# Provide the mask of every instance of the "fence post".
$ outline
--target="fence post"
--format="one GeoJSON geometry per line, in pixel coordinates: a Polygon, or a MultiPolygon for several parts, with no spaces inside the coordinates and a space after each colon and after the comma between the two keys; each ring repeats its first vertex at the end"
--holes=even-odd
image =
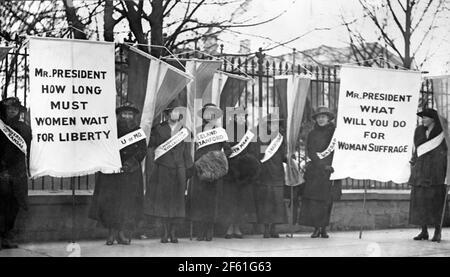
{"type": "MultiPolygon", "coordinates": [[[[263,106],[263,84],[264,66],[264,62],[265,54],[263,54],[263,52],[262,48],[259,48],[259,50],[256,54],[258,66],[258,99],[260,111],[260,113],[263,106]]],[[[262,117],[261,113],[260,115],[259,114],[260,118],[262,117]]]]}

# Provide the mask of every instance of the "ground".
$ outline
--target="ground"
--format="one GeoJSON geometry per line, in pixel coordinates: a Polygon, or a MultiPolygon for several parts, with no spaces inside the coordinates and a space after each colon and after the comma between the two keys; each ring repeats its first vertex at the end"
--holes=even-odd
{"type": "MultiPolygon", "coordinates": [[[[122,256],[145,257],[193,257],[200,256],[223,257],[272,257],[276,256],[297,257],[325,256],[330,257],[356,257],[374,256],[413,257],[417,256],[424,257],[450,257],[450,229],[443,229],[443,240],[439,243],[428,241],[413,241],[412,238],[420,231],[416,229],[392,229],[390,230],[364,231],[361,239],[359,239],[359,232],[352,231],[346,232],[330,232],[330,239],[320,239],[322,238],[311,239],[307,233],[295,234],[292,239],[283,234],[280,239],[264,239],[260,236],[248,236],[243,239],[232,239],[216,238],[211,242],[199,242],[183,238],[179,240],[179,244],[161,244],[158,239],[138,240],[133,240],[130,246],[117,245],[111,246],[106,246],[104,241],[79,241],[80,250],[79,254],[83,257],[93,257],[104,256],[111,257],[122,256]]],[[[0,250],[0,257],[63,257],[71,255],[67,248],[69,244],[65,242],[46,242],[44,243],[33,243],[21,244],[18,250],[0,250]]],[[[434,234],[431,228],[430,237],[434,234]]],[[[76,250],[71,254],[78,255],[76,250]]]]}

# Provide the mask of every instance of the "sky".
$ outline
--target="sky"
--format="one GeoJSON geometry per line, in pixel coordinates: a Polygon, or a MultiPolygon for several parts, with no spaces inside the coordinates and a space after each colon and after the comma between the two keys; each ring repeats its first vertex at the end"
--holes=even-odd
{"type": "MultiPolygon", "coordinates": [[[[358,0],[255,0],[247,7],[247,11],[240,17],[245,18],[253,18],[251,22],[257,22],[272,18],[277,15],[282,14],[279,18],[266,24],[254,27],[234,29],[242,34],[228,31],[218,37],[225,46],[224,52],[235,53],[239,50],[239,40],[244,39],[251,39],[251,50],[255,51],[260,47],[265,49],[278,45],[274,42],[284,42],[302,35],[301,39],[296,40],[283,47],[278,47],[268,52],[271,56],[292,52],[293,48],[303,50],[317,47],[321,45],[338,46],[348,46],[348,33],[342,21],[342,16],[348,21],[356,19],[354,26],[364,34],[368,41],[376,41],[377,35],[370,20],[365,17],[358,0]],[[264,39],[260,37],[267,37],[271,39],[264,39]],[[313,30],[324,28],[326,30],[313,30]]],[[[449,66],[450,56],[450,42],[447,38],[450,34],[450,15],[447,19],[441,19],[438,24],[439,28],[435,31],[435,35],[426,40],[417,56],[418,62],[422,61],[423,57],[434,54],[422,69],[429,71],[433,76],[450,72],[449,66]]],[[[413,45],[418,45],[421,37],[419,33],[413,40],[413,45]]],[[[389,24],[387,28],[393,32],[397,31],[395,26],[389,24]]],[[[374,5],[381,5],[382,0],[371,0],[374,5]]]]}

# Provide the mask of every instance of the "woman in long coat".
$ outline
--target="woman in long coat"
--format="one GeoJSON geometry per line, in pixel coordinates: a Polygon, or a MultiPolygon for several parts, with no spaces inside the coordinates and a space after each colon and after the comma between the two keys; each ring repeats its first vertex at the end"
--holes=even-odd
{"type": "Polygon", "coordinates": [[[441,241],[441,232],[440,225],[446,190],[445,183],[447,160],[447,148],[445,140],[443,137],[442,129],[437,112],[432,109],[426,109],[416,115],[422,117],[422,124],[415,129],[414,140],[415,150],[411,161],[412,167],[409,183],[412,187],[410,201],[409,224],[418,225],[422,227],[422,232],[413,240],[428,240],[428,233],[427,226],[431,225],[435,227],[435,232],[432,241],[441,241]],[[422,150],[427,148],[427,144],[432,146],[426,151],[422,150]]]}
{"type": "Polygon", "coordinates": [[[3,100],[0,104],[0,116],[4,123],[20,135],[24,140],[27,146],[27,154],[24,153],[6,137],[2,131],[0,131],[0,249],[16,248],[19,246],[14,242],[14,236],[12,231],[14,227],[17,216],[20,209],[28,210],[28,183],[26,161],[29,154],[31,139],[31,131],[30,127],[20,120],[20,116],[19,112],[22,107],[17,97],[11,97],[3,100]]]}
{"type": "Polygon", "coordinates": [[[332,183],[329,179],[333,169],[331,166],[333,156],[333,152],[328,152],[328,156],[319,157],[328,147],[332,139],[335,128],[334,124],[330,122],[334,117],[327,107],[319,107],[313,117],[316,123],[312,131],[308,134],[307,141],[307,155],[311,161],[306,168],[305,177],[305,186],[302,199],[302,204],[300,212],[299,223],[302,225],[310,226],[315,228],[311,237],[314,238],[320,237],[325,238],[329,237],[325,228],[329,225],[333,201],[333,192],[332,183]]]}
{"type": "MultiPolygon", "coordinates": [[[[258,159],[259,150],[255,142],[249,142],[247,146],[238,153],[229,158],[229,169],[228,173],[224,178],[222,196],[220,199],[220,220],[228,226],[225,237],[226,239],[243,237],[242,233],[239,226],[246,223],[256,223],[256,210],[254,196],[254,184],[261,170],[261,164],[258,159]]],[[[229,138],[230,147],[232,148],[239,144],[247,132],[246,119],[247,113],[244,108],[240,107],[234,111],[231,123],[226,125],[229,138]]]]}
{"type": "MultiPolygon", "coordinates": [[[[214,151],[223,151],[227,157],[232,153],[228,143],[226,141],[222,141],[199,148],[197,144],[195,153],[196,171],[193,177],[192,184],[190,191],[190,207],[189,214],[191,220],[197,222],[198,231],[197,240],[200,241],[211,241],[213,237],[214,224],[218,218],[218,206],[223,178],[219,178],[211,182],[207,181],[201,180],[199,174],[198,161],[205,155],[214,151]]],[[[217,121],[222,115],[222,111],[213,104],[206,104],[199,113],[203,121],[202,125],[197,132],[198,133],[217,128],[217,121]]],[[[215,164],[214,172],[224,176],[227,172],[227,168],[223,165],[215,164]]]]}
{"type": "Polygon", "coordinates": [[[285,138],[282,139],[282,143],[273,155],[268,160],[264,161],[265,154],[267,148],[272,142],[276,138],[283,133],[280,129],[279,123],[280,119],[273,114],[269,114],[266,118],[262,119],[262,123],[258,128],[258,142],[259,160],[262,161],[261,171],[256,182],[255,187],[257,218],[258,224],[264,224],[264,231],[263,238],[279,238],[279,234],[276,230],[276,224],[282,224],[287,222],[287,217],[284,202],[284,190],[285,180],[283,162],[287,162],[286,155],[285,138]],[[262,138],[263,134],[268,134],[269,138],[262,138]],[[260,129],[265,127],[266,131],[260,129]]]}
{"type": "MultiPolygon", "coordinates": [[[[124,233],[124,229],[134,229],[137,223],[142,218],[143,200],[143,180],[141,167],[141,163],[147,153],[147,146],[145,138],[140,140],[121,149],[120,153],[122,165],[122,172],[110,174],[97,173],[93,198],[89,214],[90,218],[96,220],[109,230],[109,233],[106,245],[112,245],[116,239],[119,244],[129,245],[132,239],[126,237],[124,233]]],[[[118,138],[123,136],[139,129],[136,118],[140,111],[131,103],[127,103],[115,110],[118,117],[118,138]]]]}
{"type": "MultiPolygon", "coordinates": [[[[161,225],[161,243],[167,243],[169,238],[172,243],[178,243],[176,231],[178,225],[184,222],[185,216],[185,194],[187,179],[191,173],[193,164],[191,153],[190,132],[184,129],[187,133],[186,138],[161,156],[155,160],[147,187],[144,202],[144,214],[151,217],[161,225]]],[[[156,148],[164,143],[183,129],[184,127],[181,121],[183,116],[177,108],[178,104],[175,100],[165,111],[168,120],[158,125],[152,130],[150,139],[149,146],[156,148]]]]}

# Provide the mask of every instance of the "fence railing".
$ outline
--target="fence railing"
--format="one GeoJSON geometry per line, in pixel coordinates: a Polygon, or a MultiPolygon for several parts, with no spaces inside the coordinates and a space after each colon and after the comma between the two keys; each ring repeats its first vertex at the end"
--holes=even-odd
{"type": "MultiPolygon", "coordinates": [[[[306,140],[306,136],[313,126],[311,116],[314,109],[321,105],[326,105],[337,113],[340,80],[339,75],[339,66],[292,65],[275,59],[260,52],[256,55],[242,56],[229,56],[225,54],[216,56],[224,61],[221,70],[231,73],[251,76],[255,81],[244,88],[239,103],[244,105],[250,109],[260,107],[265,107],[267,112],[272,106],[278,106],[278,96],[273,85],[275,76],[295,73],[300,74],[310,72],[312,76],[303,118],[299,146],[299,150],[303,147],[306,140]]],[[[17,96],[25,106],[29,104],[27,100],[29,92],[28,55],[26,48],[17,50],[12,50],[0,64],[0,86],[2,99],[11,96],[17,96]]],[[[94,175],[65,178],[44,177],[29,181],[29,190],[63,190],[70,189],[73,184],[76,189],[89,190],[93,189],[95,182],[94,175]]],[[[117,104],[125,103],[128,97],[127,91],[128,87],[128,64],[126,48],[118,44],[116,50],[116,76],[117,104]]],[[[434,107],[432,83],[428,80],[424,80],[421,91],[420,106],[434,107]]],[[[382,182],[370,181],[368,188],[375,189],[408,189],[407,184],[398,184],[391,182],[382,182]]],[[[345,179],[343,183],[343,189],[364,189],[364,180],[345,179]]],[[[212,57],[199,55],[195,57],[201,59],[210,59],[212,57]]],[[[193,54],[180,57],[185,59],[191,58],[193,54]]],[[[30,120],[25,116],[25,121],[30,120]]]]}

